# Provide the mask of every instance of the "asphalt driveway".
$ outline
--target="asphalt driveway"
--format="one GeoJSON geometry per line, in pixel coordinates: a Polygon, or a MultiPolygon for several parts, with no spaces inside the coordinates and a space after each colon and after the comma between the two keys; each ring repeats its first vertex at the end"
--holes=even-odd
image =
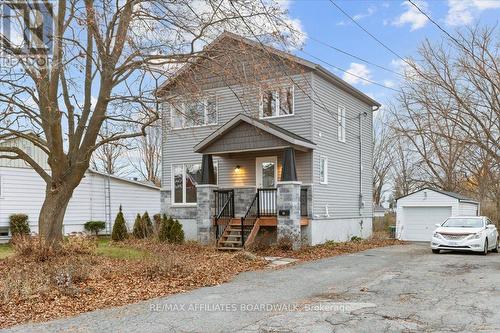
{"type": "Polygon", "coordinates": [[[128,306],[92,312],[75,317],[42,324],[14,327],[11,332],[236,332],[350,332],[453,331],[500,332],[500,255],[491,253],[487,256],[460,253],[432,254],[426,245],[415,245],[382,248],[298,265],[289,268],[269,271],[244,273],[231,282],[220,286],[199,289],[188,293],[143,302],[128,306]]]}

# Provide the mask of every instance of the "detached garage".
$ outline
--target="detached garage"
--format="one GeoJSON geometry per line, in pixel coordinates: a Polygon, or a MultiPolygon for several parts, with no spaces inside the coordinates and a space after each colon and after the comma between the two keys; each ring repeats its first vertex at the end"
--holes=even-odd
{"type": "Polygon", "coordinates": [[[477,216],[479,212],[479,203],[458,193],[443,191],[429,188],[425,188],[397,199],[396,220],[396,236],[398,239],[412,241],[430,241],[436,223],[442,223],[447,218],[451,216],[477,216]]]}

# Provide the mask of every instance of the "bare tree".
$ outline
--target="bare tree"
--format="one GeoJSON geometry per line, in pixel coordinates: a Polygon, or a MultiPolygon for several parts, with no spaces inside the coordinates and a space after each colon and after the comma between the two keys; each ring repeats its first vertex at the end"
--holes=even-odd
{"type": "MultiPolygon", "coordinates": [[[[1,157],[23,159],[46,181],[46,192],[39,218],[39,234],[50,244],[62,240],[62,225],[68,202],[90,164],[92,154],[101,147],[112,142],[144,136],[147,127],[159,119],[157,90],[165,77],[166,68],[203,59],[203,63],[219,61],[216,56],[207,57],[200,47],[226,29],[250,36],[265,35],[268,39],[286,43],[294,42],[294,27],[286,17],[286,11],[274,1],[194,1],[126,0],[122,1],[104,0],[70,0],[56,2],[53,9],[50,2],[25,3],[21,7],[16,3],[5,3],[10,12],[1,18],[18,24],[35,36],[28,48],[20,46],[17,36],[5,35],[5,31],[0,32],[0,51],[3,61],[0,76],[0,138],[15,136],[29,141],[46,153],[50,171],[45,170],[23,150],[15,147],[0,147],[1,157]],[[39,36],[41,30],[34,24],[24,26],[26,9],[33,11],[26,19],[34,16],[37,22],[53,21],[54,30],[42,29],[49,36],[39,36]],[[120,130],[105,137],[99,137],[104,121],[115,124],[120,130]],[[35,132],[38,136],[25,135],[28,130],[35,132]],[[121,124],[135,124],[135,126],[118,126],[121,124]],[[269,20],[272,16],[282,18],[269,20]]],[[[227,54],[222,49],[219,54],[227,54]]]]}
{"type": "MultiPolygon", "coordinates": [[[[500,42],[498,38],[498,27],[478,27],[466,29],[464,33],[457,32],[456,37],[451,38],[440,44],[433,44],[429,41],[424,42],[419,51],[419,59],[411,64],[411,70],[407,71],[403,90],[409,100],[414,100],[416,106],[425,106],[427,111],[438,114],[450,122],[464,134],[452,138],[467,144],[472,144],[483,150],[493,159],[500,161],[500,52],[500,42]]],[[[449,136],[448,132],[442,135],[449,136]]]]}
{"type": "Polygon", "coordinates": [[[132,148],[128,154],[128,159],[133,170],[141,175],[144,180],[149,181],[160,187],[161,181],[160,177],[161,173],[161,158],[162,136],[161,124],[157,122],[146,130],[146,135],[138,138],[133,139],[132,148]]]}
{"type": "Polygon", "coordinates": [[[380,205],[382,201],[384,194],[387,190],[390,173],[393,162],[392,156],[393,148],[392,143],[393,139],[390,127],[386,126],[384,119],[380,116],[374,119],[373,152],[373,201],[375,205],[380,205]]]}

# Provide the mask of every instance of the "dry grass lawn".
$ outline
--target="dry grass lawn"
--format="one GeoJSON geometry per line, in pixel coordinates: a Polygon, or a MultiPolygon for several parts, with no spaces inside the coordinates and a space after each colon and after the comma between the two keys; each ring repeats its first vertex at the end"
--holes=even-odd
{"type": "Polygon", "coordinates": [[[214,248],[191,243],[180,245],[167,244],[149,240],[131,240],[119,243],[114,243],[107,240],[94,240],[78,237],[65,241],[63,248],[56,256],[37,249],[33,241],[19,243],[15,246],[16,254],[10,246],[0,246],[0,280],[0,329],[27,322],[39,322],[73,315],[98,309],[123,305],[153,298],[186,291],[201,287],[220,284],[231,279],[240,272],[262,269],[268,264],[260,256],[276,256],[296,258],[300,261],[311,260],[401,243],[397,241],[382,239],[363,240],[352,242],[338,243],[330,242],[323,245],[305,247],[297,251],[291,251],[282,245],[253,251],[259,256],[254,256],[244,252],[220,252],[214,248]]]}

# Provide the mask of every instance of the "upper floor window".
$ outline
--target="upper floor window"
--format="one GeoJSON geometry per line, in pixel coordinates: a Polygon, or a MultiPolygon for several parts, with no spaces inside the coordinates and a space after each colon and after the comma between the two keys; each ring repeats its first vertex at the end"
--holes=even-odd
{"type": "Polygon", "coordinates": [[[213,125],[217,125],[217,103],[215,97],[211,97],[203,100],[193,101],[188,101],[169,106],[171,107],[171,124],[174,129],[195,127],[200,126],[213,125]]]}
{"type": "Polygon", "coordinates": [[[338,108],[338,141],[345,142],[346,140],[346,111],[344,106],[339,105],[338,108]]]}
{"type": "Polygon", "coordinates": [[[292,85],[287,87],[283,87],[273,90],[269,90],[263,91],[261,96],[260,111],[260,118],[267,118],[294,115],[294,89],[292,85]]]}
{"type": "Polygon", "coordinates": [[[327,184],[328,182],[328,160],[326,157],[322,156],[320,158],[320,166],[319,170],[320,178],[320,184],[327,184]]]}

